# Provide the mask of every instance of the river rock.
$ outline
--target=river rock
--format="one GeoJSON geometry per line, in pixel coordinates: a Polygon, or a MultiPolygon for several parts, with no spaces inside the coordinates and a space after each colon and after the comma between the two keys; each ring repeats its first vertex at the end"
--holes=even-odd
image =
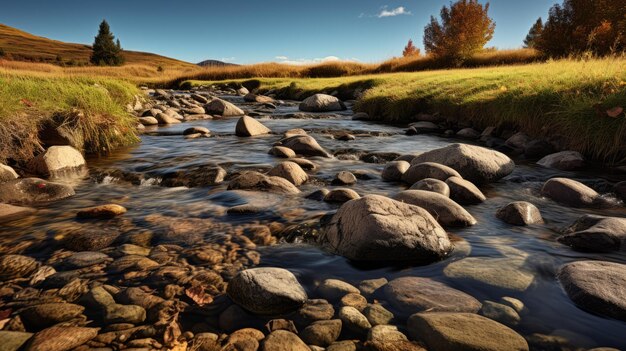
{"type": "Polygon", "coordinates": [[[140,306],[134,305],[130,305],[112,304],[114,305],[107,306],[104,311],[103,322],[107,324],[123,323],[138,324],[142,323],[146,318],[146,310],[140,306]]]}
{"type": "Polygon", "coordinates": [[[529,346],[524,338],[511,329],[497,322],[479,315],[470,313],[438,312],[416,313],[409,318],[408,330],[411,337],[424,342],[430,351],[464,350],[469,351],[529,351],[529,346]]]}
{"type": "Polygon", "coordinates": [[[438,179],[430,178],[425,178],[414,183],[408,190],[419,190],[435,192],[447,197],[449,197],[450,193],[450,189],[448,185],[443,181],[438,179]]]}
{"type": "Polygon", "coordinates": [[[343,188],[335,189],[328,192],[323,198],[324,202],[328,202],[343,203],[352,200],[360,198],[360,195],[351,189],[343,188]]]}
{"type": "Polygon", "coordinates": [[[553,168],[565,171],[571,171],[580,169],[584,167],[585,163],[584,157],[579,152],[573,151],[562,151],[555,153],[551,154],[544,157],[536,163],[540,165],[549,168],[553,168]]]}
{"type": "Polygon", "coordinates": [[[311,161],[303,158],[291,158],[289,161],[297,164],[304,170],[312,171],[317,169],[317,165],[311,161]]]}
{"type": "Polygon", "coordinates": [[[564,235],[560,236],[557,240],[562,243],[576,249],[594,252],[626,251],[626,218],[612,217],[606,217],[595,215],[585,215],[563,231],[564,235]]]}
{"type": "Polygon", "coordinates": [[[110,257],[104,253],[91,251],[82,251],[80,252],[76,252],[74,253],[63,261],[63,266],[71,269],[75,269],[87,267],[109,261],[113,261],[110,257]]]}
{"type": "Polygon", "coordinates": [[[411,185],[420,180],[428,178],[432,178],[444,181],[450,177],[456,176],[460,177],[459,173],[453,169],[447,166],[440,164],[432,162],[426,162],[422,163],[416,164],[411,165],[409,169],[402,175],[402,180],[406,183],[411,185]]]}
{"type": "Polygon", "coordinates": [[[364,308],[363,313],[366,317],[372,326],[381,325],[386,325],[391,323],[394,318],[394,314],[386,309],[381,305],[377,303],[368,305],[364,308]]]}
{"type": "Polygon", "coordinates": [[[210,134],[210,130],[207,128],[206,127],[194,126],[195,127],[190,127],[186,129],[183,131],[183,135],[187,136],[188,135],[199,134],[204,135],[208,135],[210,134]]]}
{"type": "Polygon", "coordinates": [[[342,330],[342,321],[339,319],[335,319],[331,320],[323,320],[314,322],[305,328],[300,335],[304,342],[310,345],[325,347],[337,340],[342,330]]]}
{"type": "Polygon", "coordinates": [[[294,158],[296,157],[296,153],[292,150],[289,148],[282,146],[275,146],[270,149],[268,153],[271,155],[282,158],[294,158]]]}
{"type": "Polygon", "coordinates": [[[338,99],[336,97],[324,94],[316,94],[307,98],[300,103],[299,108],[300,111],[309,112],[320,112],[339,111],[346,110],[346,106],[338,99]]]}
{"type": "Polygon", "coordinates": [[[107,205],[102,205],[84,209],[79,211],[77,214],[77,218],[90,218],[109,219],[124,214],[127,210],[122,206],[115,204],[105,204],[107,205]]]}
{"type": "Polygon", "coordinates": [[[496,213],[496,217],[509,224],[523,226],[533,224],[543,223],[543,219],[539,210],[536,206],[528,202],[522,201],[515,201],[517,202],[512,202],[500,208],[496,213]]]}
{"type": "Polygon", "coordinates": [[[334,302],[340,300],[344,296],[350,293],[360,293],[359,289],[348,283],[337,279],[326,279],[317,287],[317,293],[323,298],[329,301],[334,302]]]}
{"type": "Polygon", "coordinates": [[[445,196],[435,192],[420,190],[407,190],[399,193],[393,199],[408,204],[421,207],[427,211],[444,227],[459,227],[472,226],[478,222],[461,206],[452,200],[445,196]]]}
{"type": "Polygon", "coordinates": [[[284,269],[269,267],[255,268],[245,270],[238,273],[230,282],[227,289],[228,296],[234,301],[245,309],[251,312],[263,315],[272,315],[290,312],[297,309],[305,303],[307,299],[307,294],[292,273],[284,269]]]}
{"type": "Polygon", "coordinates": [[[41,175],[54,177],[61,176],[70,172],[79,172],[85,168],[86,164],[85,160],[80,152],[71,146],[52,146],[29,162],[29,169],[36,173],[41,175]]]}
{"type": "Polygon", "coordinates": [[[247,171],[232,180],[231,181],[228,186],[228,190],[236,190],[265,191],[289,194],[296,194],[300,192],[300,190],[287,180],[283,178],[275,176],[268,176],[258,172],[252,171],[247,171]]]}
{"type": "Polygon", "coordinates": [[[502,304],[487,300],[483,302],[481,310],[478,312],[482,315],[488,318],[496,321],[508,326],[515,326],[519,323],[521,319],[518,313],[512,307],[502,304]]]}
{"type": "Polygon", "coordinates": [[[361,312],[363,312],[364,309],[367,305],[367,299],[363,296],[358,293],[349,293],[342,297],[340,301],[340,305],[343,306],[350,306],[355,308],[361,312]]]}
{"type": "Polygon", "coordinates": [[[168,125],[171,124],[178,124],[182,121],[162,112],[158,112],[154,118],[157,120],[158,124],[168,125]]]}
{"type": "Polygon", "coordinates": [[[287,161],[280,163],[269,171],[266,175],[280,177],[285,179],[297,186],[301,185],[307,181],[309,177],[299,165],[293,162],[287,161]]]}
{"type": "Polygon", "coordinates": [[[269,334],[264,340],[261,347],[260,351],[310,351],[310,348],[295,334],[291,332],[284,330],[276,330],[269,334]]]}
{"type": "Polygon", "coordinates": [[[531,139],[526,134],[522,132],[518,132],[510,137],[505,141],[505,145],[506,145],[514,149],[521,150],[525,150],[526,146],[530,141],[531,139]]]}
{"type": "Polygon", "coordinates": [[[368,330],[372,327],[366,317],[354,307],[344,306],[339,310],[338,315],[339,319],[341,319],[343,325],[346,329],[350,330],[355,333],[362,335],[366,335],[368,330]]]}
{"type": "Polygon", "coordinates": [[[445,277],[460,279],[470,279],[490,286],[518,291],[525,291],[532,283],[534,279],[534,274],[524,267],[526,261],[522,258],[495,258],[469,257],[450,263],[444,270],[445,277]]]}
{"type": "Polygon", "coordinates": [[[425,311],[446,312],[463,312],[476,313],[481,307],[481,303],[471,296],[461,291],[451,288],[444,284],[428,278],[414,277],[401,277],[391,281],[385,286],[384,290],[387,301],[393,307],[405,318],[412,314],[425,311]]]}
{"type": "Polygon", "coordinates": [[[294,319],[296,323],[300,326],[305,326],[310,324],[315,321],[324,320],[328,320],[332,319],[335,314],[335,311],[332,305],[327,301],[323,299],[311,299],[306,302],[297,312],[297,314],[294,319]]]}
{"type": "Polygon", "coordinates": [[[235,135],[242,137],[246,137],[266,134],[271,133],[271,130],[255,119],[251,117],[247,116],[243,116],[237,122],[236,126],[235,135]]]}
{"type": "Polygon", "coordinates": [[[307,195],[306,198],[309,199],[319,201],[323,201],[325,197],[330,191],[327,189],[320,189],[316,190],[307,195]]]}
{"type": "Polygon", "coordinates": [[[25,324],[28,330],[40,330],[54,325],[58,323],[64,322],[80,316],[83,312],[85,308],[79,305],[68,303],[45,303],[29,307],[23,310],[19,313],[20,317],[25,324]]]}
{"type": "Polygon", "coordinates": [[[441,128],[434,123],[430,121],[419,121],[414,123],[409,124],[409,128],[410,127],[414,128],[417,133],[430,133],[439,132],[441,128]]]}
{"type": "Polygon", "coordinates": [[[188,187],[203,187],[222,183],[227,175],[226,170],[219,166],[214,164],[204,164],[169,172],[161,175],[161,186],[172,187],[177,187],[181,186],[188,187]]]}
{"type": "Polygon", "coordinates": [[[355,184],[357,180],[355,175],[353,173],[346,171],[342,171],[338,173],[337,173],[332,181],[332,185],[351,185],[355,184]]]}
{"type": "Polygon", "coordinates": [[[38,268],[38,264],[36,260],[30,257],[26,256],[13,254],[3,255],[0,258],[0,281],[5,281],[17,278],[21,278],[28,277],[32,273],[38,268]]]}
{"type": "Polygon", "coordinates": [[[206,113],[215,115],[219,115],[223,117],[232,117],[245,115],[245,112],[238,107],[231,103],[227,101],[218,98],[214,98],[214,99],[204,106],[206,113]]]}
{"type": "Polygon", "coordinates": [[[442,164],[450,167],[458,171],[463,178],[479,185],[496,181],[512,173],[515,167],[515,163],[507,156],[499,152],[482,147],[465,144],[453,144],[448,146],[423,153],[415,157],[411,163],[413,165],[426,162],[433,162],[442,164]]]}
{"type": "Polygon", "coordinates": [[[313,156],[330,157],[329,153],[321,147],[313,137],[306,135],[295,135],[281,140],[282,145],[291,149],[297,154],[305,156],[313,156]]]}
{"type": "Polygon", "coordinates": [[[248,93],[243,97],[244,101],[249,102],[268,103],[272,103],[276,101],[272,98],[267,96],[254,94],[255,93],[248,93]]]}
{"type": "Polygon", "coordinates": [[[408,341],[407,337],[402,333],[398,329],[396,326],[388,325],[378,325],[371,328],[368,332],[367,339],[368,341],[384,343],[391,343],[399,341],[408,341]]]}
{"type": "Polygon", "coordinates": [[[19,178],[18,174],[16,173],[12,167],[0,163],[0,183],[12,180],[19,178]]]}
{"type": "Polygon", "coordinates": [[[541,194],[557,202],[574,207],[602,207],[602,201],[599,194],[594,190],[579,182],[568,178],[551,178],[543,186],[541,190],[541,194]]]}
{"type": "Polygon", "coordinates": [[[69,232],[65,234],[62,240],[62,243],[65,248],[75,251],[95,251],[100,250],[109,246],[119,237],[120,233],[110,228],[107,229],[83,227],[69,232]]]}
{"type": "Polygon", "coordinates": [[[35,213],[37,213],[35,209],[28,207],[17,206],[6,204],[0,203],[0,223],[3,223],[23,218],[35,213]]]}
{"type": "Polygon", "coordinates": [[[350,201],[342,205],[327,225],[322,228],[322,243],[327,245],[335,253],[356,261],[430,261],[439,259],[446,256],[452,249],[452,245],[449,240],[446,233],[430,214],[422,208],[405,204],[380,195],[369,195],[362,198],[350,201]]]}
{"type": "Polygon", "coordinates": [[[561,267],[557,275],[557,277],[566,293],[575,304],[584,309],[599,314],[624,321],[626,321],[626,265],[617,263],[601,261],[580,261],[569,263],[561,267]]]}
{"type": "Polygon", "coordinates": [[[402,175],[408,170],[410,166],[410,162],[399,160],[401,161],[394,161],[387,163],[383,170],[381,174],[381,178],[385,181],[393,182],[402,180],[402,175]]]}
{"type": "Polygon", "coordinates": [[[0,351],[16,351],[21,350],[23,345],[31,338],[33,334],[31,333],[15,331],[0,331],[0,351]]]}
{"type": "Polygon", "coordinates": [[[50,327],[35,334],[29,341],[26,346],[25,351],[67,351],[84,344],[94,338],[98,335],[98,328],[70,327],[50,327]]]}
{"type": "Polygon", "coordinates": [[[454,176],[447,179],[445,183],[449,186],[450,192],[450,198],[460,204],[467,205],[471,205],[481,203],[486,200],[486,196],[472,183],[459,177],[454,176]]]}
{"type": "Polygon", "coordinates": [[[65,184],[50,182],[37,178],[23,178],[1,183],[0,184],[0,202],[19,204],[29,204],[54,201],[73,196],[75,193],[72,187],[65,184]]]}
{"type": "Polygon", "coordinates": [[[145,126],[149,126],[158,125],[159,123],[159,122],[155,117],[149,116],[145,116],[147,117],[139,117],[138,120],[141,124],[145,126]]]}

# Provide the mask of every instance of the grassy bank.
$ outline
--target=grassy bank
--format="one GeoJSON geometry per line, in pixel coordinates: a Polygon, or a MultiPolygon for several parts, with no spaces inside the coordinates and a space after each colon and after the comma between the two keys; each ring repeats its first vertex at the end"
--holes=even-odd
{"type": "Polygon", "coordinates": [[[0,70],[0,146],[0,162],[4,162],[8,159],[18,162],[24,162],[41,149],[38,133],[44,124],[49,123],[56,126],[62,125],[72,131],[72,135],[83,145],[87,153],[101,153],[121,145],[132,143],[138,140],[134,132],[134,119],[125,109],[126,104],[133,100],[134,95],[139,93],[137,87],[130,83],[118,80],[102,78],[72,77],[18,74],[0,70]]]}
{"type": "MultiPolygon", "coordinates": [[[[407,121],[419,113],[440,113],[445,116],[456,118],[478,128],[497,126],[521,130],[534,137],[561,138],[565,147],[582,152],[596,159],[608,162],[626,162],[626,118],[623,113],[616,118],[608,117],[605,112],[609,108],[626,106],[626,58],[608,58],[589,60],[563,60],[525,65],[482,68],[370,75],[319,79],[259,78],[252,81],[240,80],[221,82],[238,84],[257,85],[263,90],[275,90],[280,97],[300,99],[316,92],[335,92],[345,98],[357,91],[364,91],[355,108],[383,121],[407,121]]],[[[214,81],[192,81],[187,84],[198,85],[217,83],[214,81]]]]}

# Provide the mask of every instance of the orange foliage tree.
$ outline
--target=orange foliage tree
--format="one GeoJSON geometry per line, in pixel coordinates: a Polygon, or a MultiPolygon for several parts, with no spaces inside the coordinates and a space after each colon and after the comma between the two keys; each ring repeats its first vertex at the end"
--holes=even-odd
{"type": "Polygon", "coordinates": [[[412,40],[410,38],[407,44],[404,48],[402,55],[405,57],[417,56],[421,53],[420,52],[419,48],[415,47],[412,40]]]}

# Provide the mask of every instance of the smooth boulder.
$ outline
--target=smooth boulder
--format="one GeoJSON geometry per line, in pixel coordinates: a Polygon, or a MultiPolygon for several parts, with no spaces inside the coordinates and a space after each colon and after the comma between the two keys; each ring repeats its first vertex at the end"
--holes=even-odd
{"type": "Polygon", "coordinates": [[[287,180],[283,178],[275,176],[268,176],[258,172],[252,171],[247,171],[232,180],[231,181],[228,186],[228,190],[239,190],[262,191],[291,194],[296,194],[300,192],[300,190],[287,180]]]}
{"type": "Polygon", "coordinates": [[[29,168],[34,172],[40,175],[53,177],[58,176],[62,176],[66,173],[80,171],[86,167],[86,162],[82,154],[74,148],[70,146],[52,146],[43,153],[34,158],[29,164],[29,168]]]}
{"type": "Polygon", "coordinates": [[[451,196],[450,195],[450,189],[447,183],[438,179],[430,178],[425,178],[414,183],[408,190],[421,190],[435,192],[447,197],[451,196]]]}
{"type": "Polygon", "coordinates": [[[392,182],[399,181],[402,179],[402,175],[408,170],[410,166],[410,162],[399,160],[401,161],[393,161],[386,164],[381,174],[381,178],[385,181],[392,182]]]}
{"type": "Polygon", "coordinates": [[[415,157],[411,163],[413,165],[426,162],[433,162],[442,164],[450,167],[456,170],[465,179],[479,185],[496,181],[512,173],[515,167],[515,163],[507,156],[499,152],[489,149],[477,146],[465,144],[453,144],[448,146],[423,153],[415,157]]]}
{"type": "Polygon", "coordinates": [[[299,105],[299,110],[306,112],[320,112],[339,111],[346,110],[346,106],[336,97],[324,94],[316,94],[309,97],[302,101],[299,105]]]}
{"type": "Polygon", "coordinates": [[[602,201],[599,194],[594,190],[579,182],[568,178],[553,178],[545,182],[541,190],[541,194],[557,202],[573,207],[585,208],[586,207],[602,207],[602,201]]]}
{"type": "Polygon", "coordinates": [[[420,180],[430,178],[446,181],[449,178],[455,176],[461,178],[460,174],[455,170],[450,167],[438,163],[430,162],[423,162],[425,163],[412,164],[408,170],[402,175],[403,182],[411,185],[420,180]]]}
{"type": "Polygon", "coordinates": [[[219,115],[223,117],[233,117],[245,115],[245,112],[235,105],[227,101],[217,98],[215,98],[204,106],[205,113],[210,114],[219,115]]]}
{"type": "Polygon", "coordinates": [[[445,183],[449,186],[450,192],[450,198],[460,204],[465,205],[472,205],[481,203],[486,200],[486,196],[471,182],[466,180],[459,177],[454,176],[447,179],[445,183]]]}
{"type": "Polygon", "coordinates": [[[0,183],[0,202],[18,204],[26,204],[39,203],[60,200],[74,195],[75,193],[72,187],[65,184],[50,182],[37,178],[21,178],[8,182],[0,183]]]}
{"type": "Polygon", "coordinates": [[[309,178],[306,172],[297,164],[293,162],[289,161],[285,161],[280,163],[269,171],[267,175],[271,176],[275,176],[283,178],[295,185],[298,186],[306,182],[309,178]]]}
{"type": "Polygon", "coordinates": [[[306,135],[296,135],[281,140],[282,145],[292,150],[297,154],[308,156],[313,156],[330,157],[330,154],[318,144],[318,143],[313,137],[306,135]]]}
{"type": "Polygon", "coordinates": [[[327,202],[336,203],[344,203],[348,201],[360,198],[360,195],[352,189],[342,188],[337,188],[339,189],[334,189],[326,193],[323,198],[323,201],[327,202]]]}
{"type": "Polygon", "coordinates": [[[536,163],[540,165],[549,168],[553,168],[565,171],[571,171],[580,169],[584,167],[585,163],[584,157],[579,152],[573,151],[562,151],[555,153],[551,154],[544,157],[536,163]]]}
{"type": "Polygon", "coordinates": [[[357,199],[344,203],[327,225],[323,227],[320,241],[335,253],[356,261],[432,261],[445,257],[452,249],[452,245],[446,233],[430,214],[422,208],[402,203],[386,197],[377,195],[370,195],[357,199]]]}
{"type": "Polygon", "coordinates": [[[563,231],[563,235],[557,238],[558,241],[575,249],[594,252],[626,251],[626,218],[612,217],[606,217],[595,215],[585,215],[563,231]]]}
{"type": "Polygon", "coordinates": [[[514,225],[523,226],[533,224],[543,223],[543,219],[539,210],[536,206],[528,202],[522,201],[516,201],[508,204],[499,209],[496,213],[496,217],[506,223],[514,225]]]}
{"type": "Polygon", "coordinates": [[[255,119],[251,117],[247,116],[243,116],[237,122],[236,126],[235,135],[242,137],[247,137],[266,134],[271,133],[271,130],[255,119]]]}
{"type": "Polygon", "coordinates": [[[444,227],[462,227],[471,226],[477,223],[473,216],[467,212],[464,208],[446,196],[434,192],[422,190],[407,190],[396,194],[393,198],[398,201],[421,207],[427,211],[444,227]]]}

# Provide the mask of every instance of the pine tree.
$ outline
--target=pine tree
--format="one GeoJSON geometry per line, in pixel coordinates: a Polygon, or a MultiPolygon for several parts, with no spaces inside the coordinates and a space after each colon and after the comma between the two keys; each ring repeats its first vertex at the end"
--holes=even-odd
{"type": "Polygon", "coordinates": [[[420,54],[420,52],[419,48],[415,47],[412,40],[410,38],[407,44],[404,48],[403,53],[402,53],[404,57],[416,56],[420,54]]]}
{"type": "Polygon", "coordinates": [[[90,59],[91,63],[98,65],[121,65],[124,61],[124,60],[120,43],[118,39],[116,44],[114,35],[111,33],[110,28],[105,19],[100,25],[98,34],[95,38],[93,46],[93,51],[90,59]]]}
{"type": "Polygon", "coordinates": [[[537,41],[543,31],[543,22],[541,18],[541,16],[530,29],[528,34],[524,40],[524,47],[527,48],[535,48],[537,44],[537,41]]]}

